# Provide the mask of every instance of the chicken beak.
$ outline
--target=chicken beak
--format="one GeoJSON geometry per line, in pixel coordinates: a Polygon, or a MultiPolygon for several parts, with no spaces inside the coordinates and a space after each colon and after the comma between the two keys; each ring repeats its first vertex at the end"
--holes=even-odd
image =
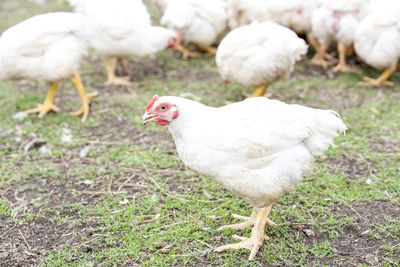
{"type": "Polygon", "coordinates": [[[146,112],[143,116],[143,124],[145,125],[152,121],[154,121],[157,116],[158,115],[156,115],[149,113],[146,112]]]}

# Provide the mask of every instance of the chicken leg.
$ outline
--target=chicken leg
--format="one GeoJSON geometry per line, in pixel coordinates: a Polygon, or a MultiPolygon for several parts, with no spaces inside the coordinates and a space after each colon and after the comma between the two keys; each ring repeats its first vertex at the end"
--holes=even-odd
{"type": "Polygon", "coordinates": [[[315,51],[317,54],[320,48],[320,46],[317,40],[309,34],[306,35],[307,40],[311,45],[315,51]]]}
{"type": "Polygon", "coordinates": [[[126,62],[125,58],[119,57],[117,57],[117,62],[121,65],[122,69],[125,73],[126,74],[128,75],[126,76],[130,76],[130,72],[127,66],[127,62],[126,62]]]}
{"type": "MultiPolygon", "coordinates": [[[[253,227],[255,223],[257,208],[254,208],[250,217],[238,215],[236,214],[232,214],[232,217],[236,219],[244,221],[243,223],[229,225],[221,226],[218,230],[232,229],[235,230],[242,230],[253,227]]],[[[267,218],[267,224],[271,227],[277,226],[276,225],[274,222],[267,218]]]]}
{"type": "Polygon", "coordinates": [[[329,63],[325,60],[327,49],[328,51],[329,45],[328,43],[325,43],[320,45],[318,50],[317,51],[317,52],[311,60],[311,62],[312,64],[320,66],[324,68],[327,68],[328,64],[329,63]]]}
{"type": "Polygon", "coordinates": [[[191,51],[182,44],[179,44],[175,46],[175,48],[176,50],[182,53],[182,58],[184,59],[200,57],[202,53],[191,51]]]}
{"type": "Polygon", "coordinates": [[[400,60],[397,65],[398,66],[394,66],[387,69],[376,79],[365,77],[363,78],[364,82],[359,83],[364,86],[392,86],[393,84],[393,82],[387,80],[399,67],[400,69],[400,60]]]}
{"type": "Polygon", "coordinates": [[[262,85],[256,88],[256,89],[253,93],[252,95],[251,95],[246,92],[242,92],[242,95],[247,98],[254,97],[264,96],[266,92],[268,87],[269,87],[269,84],[265,84],[263,85],[262,85]]]}
{"type": "Polygon", "coordinates": [[[97,91],[92,93],[87,94],[82,84],[80,76],[76,73],[73,78],[73,82],[77,90],[82,103],[81,108],[78,110],[69,114],[72,116],[77,116],[82,115],[82,122],[83,122],[87,119],[89,112],[89,106],[91,98],[98,95],[97,91]]]}
{"type": "MultiPolygon", "coordinates": [[[[241,224],[235,226],[233,225],[222,227],[219,229],[244,229],[249,227],[253,225],[250,238],[242,237],[237,235],[233,235],[233,238],[240,240],[241,242],[234,244],[230,244],[218,247],[213,251],[218,252],[222,252],[229,249],[239,249],[246,248],[250,250],[249,260],[253,260],[260,247],[262,246],[264,241],[269,239],[264,233],[265,229],[265,225],[270,222],[268,218],[272,205],[262,208],[254,208],[253,212],[250,219],[241,224]]],[[[245,219],[245,217],[239,216],[237,217],[240,218],[245,219]]]]}
{"type": "Polygon", "coordinates": [[[197,45],[201,50],[205,51],[208,55],[213,56],[216,54],[217,48],[207,45],[201,44],[197,44],[197,45]]]}
{"type": "Polygon", "coordinates": [[[338,45],[339,63],[333,68],[333,72],[339,72],[356,73],[360,73],[360,71],[353,67],[348,66],[346,63],[346,54],[348,50],[347,46],[344,44],[339,42],[338,45]]]}
{"type": "Polygon", "coordinates": [[[42,117],[51,110],[58,113],[59,109],[53,103],[55,95],[59,87],[59,83],[57,82],[53,82],[50,84],[50,88],[45,100],[43,104],[38,104],[36,108],[29,109],[23,112],[27,113],[25,114],[39,113],[39,117],[41,118],[42,117]]]}
{"type": "Polygon", "coordinates": [[[129,76],[124,77],[120,77],[116,76],[115,72],[118,60],[117,58],[114,58],[111,62],[108,58],[104,57],[103,60],[107,73],[107,78],[106,85],[119,85],[130,86],[131,84],[131,82],[129,80],[129,76]]]}
{"type": "Polygon", "coordinates": [[[267,91],[267,90],[269,86],[269,84],[265,84],[263,85],[262,85],[256,88],[257,89],[253,92],[252,97],[264,96],[267,91]]]}

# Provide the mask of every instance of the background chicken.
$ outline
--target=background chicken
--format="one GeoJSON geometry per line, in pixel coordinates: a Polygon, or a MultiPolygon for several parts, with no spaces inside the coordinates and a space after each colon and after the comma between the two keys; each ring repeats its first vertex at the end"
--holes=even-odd
{"type": "Polygon", "coordinates": [[[337,114],[333,111],[314,109],[298,105],[289,105],[279,101],[265,98],[251,98],[244,101],[218,108],[209,107],[194,101],[178,97],[162,97],[154,96],[147,107],[143,119],[145,123],[152,121],[162,126],[167,126],[174,139],[178,155],[188,167],[204,175],[211,177],[228,189],[255,206],[251,218],[239,217],[246,221],[236,225],[223,226],[219,229],[232,229],[239,230],[252,227],[251,238],[235,236],[241,243],[218,247],[215,251],[219,252],[229,249],[247,248],[252,251],[248,259],[252,260],[265,239],[264,232],[266,223],[273,225],[268,216],[272,205],[282,194],[291,190],[295,182],[299,181],[305,175],[311,172],[315,156],[321,155],[333,142],[338,133],[344,133],[346,127],[337,114]]]}
{"type": "Polygon", "coordinates": [[[364,77],[364,85],[392,85],[393,83],[387,80],[400,66],[400,3],[397,1],[388,0],[386,1],[377,1],[371,10],[371,14],[366,17],[360,24],[355,35],[355,51],[366,63],[378,69],[385,69],[381,76],[375,79],[364,77]]]}
{"type": "Polygon", "coordinates": [[[366,14],[368,7],[368,0],[325,0],[321,2],[321,6],[314,11],[312,17],[312,30],[313,34],[317,39],[320,45],[320,48],[312,61],[314,64],[319,65],[325,68],[328,66],[328,62],[325,60],[325,56],[331,42],[336,40],[339,57],[339,62],[333,69],[334,72],[359,72],[346,64],[346,52],[350,49],[352,49],[355,33],[359,23],[366,14]]]}
{"type": "Polygon", "coordinates": [[[84,17],[78,14],[62,12],[39,15],[35,16],[22,22],[7,30],[3,33],[0,39],[0,78],[5,79],[31,79],[37,81],[43,81],[50,84],[50,89],[44,103],[39,104],[37,108],[33,108],[25,111],[27,113],[39,113],[39,117],[41,117],[51,110],[57,112],[60,110],[53,104],[54,97],[58,89],[60,81],[67,79],[73,79],[73,82],[77,89],[82,103],[81,107],[78,111],[70,113],[72,115],[82,115],[82,121],[85,121],[89,113],[89,104],[92,97],[97,95],[97,93],[87,94],[84,89],[78,71],[80,62],[82,58],[86,53],[87,47],[82,37],[82,31],[86,24],[84,17]]]}
{"type": "MultiPolygon", "coordinates": [[[[187,43],[193,43],[197,45],[199,49],[204,51],[214,56],[216,49],[211,45],[215,43],[226,28],[227,18],[227,14],[224,0],[172,0],[168,5],[160,21],[161,24],[179,32],[183,41],[187,43]]],[[[183,58],[196,57],[200,55],[199,53],[191,51],[182,45],[181,45],[176,48],[183,54],[183,58]]]]}
{"type": "Polygon", "coordinates": [[[151,55],[165,48],[172,48],[179,43],[179,36],[176,32],[160,27],[151,25],[150,15],[141,0],[70,0],[76,11],[81,13],[87,17],[88,21],[88,29],[85,34],[90,46],[94,48],[102,57],[107,71],[107,84],[129,85],[129,72],[124,59],[131,56],[135,56],[139,57],[151,55]],[[117,77],[115,73],[118,61],[122,66],[128,77],[117,77]]]}
{"type": "Polygon", "coordinates": [[[216,56],[216,62],[221,76],[223,80],[237,83],[247,87],[257,87],[252,96],[263,96],[270,84],[285,77],[289,76],[293,69],[295,62],[303,55],[307,52],[307,46],[304,41],[298,37],[294,32],[289,29],[272,22],[268,22],[258,23],[256,22],[249,25],[246,25],[233,30],[220,42],[216,56]]]}
{"type": "Polygon", "coordinates": [[[320,0],[287,0],[275,1],[253,0],[248,1],[246,0],[228,0],[227,5],[229,26],[233,29],[256,21],[260,22],[267,21],[273,21],[278,24],[291,29],[300,35],[306,35],[307,39],[313,47],[315,51],[319,51],[319,45],[312,33],[311,20],[313,11],[320,5],[320,0]]]}

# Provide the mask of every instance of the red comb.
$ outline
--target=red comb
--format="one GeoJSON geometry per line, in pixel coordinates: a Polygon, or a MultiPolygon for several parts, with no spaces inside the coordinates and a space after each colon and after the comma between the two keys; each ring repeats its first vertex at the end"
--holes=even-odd
{"type": "Polygon", "coordinates": [[[158,95],[154,95],[153,97],[147,106],[145,110],[148,111],[150,111],[152,108],[154,104],[159,98],[159,97],[158,95]]]}

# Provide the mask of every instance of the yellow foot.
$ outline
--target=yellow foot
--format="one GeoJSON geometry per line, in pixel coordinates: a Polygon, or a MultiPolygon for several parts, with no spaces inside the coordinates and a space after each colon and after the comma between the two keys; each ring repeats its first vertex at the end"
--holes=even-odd
{"type": "Polygon", "coordinates": [[[387,80],[379,79],[375,79],[367,77],[363,77],[364,82],[360,82],[360,85],[365,86],[393,86],[393,82],[387,80]]]}
{"type": "Polygon", "coordinates": [[[43,104],[37,104],[37,107],[35,108],[29,109],[23,112],[27,113],[25,114],[39,113],[39,117],[41,118],[42,117],[50,111],[59,112],[59,108],[55,106],[55,105],[51,103],[46,103],[46,102],[43,104]]]}
{"type": "Polygon", "coordinates": [[[130,77],[128,76],[122,77],[118,77],[114,75],[108,79],[105,84],[108,85],[117,85],[130,86],[133,84],[129,81],[130,77]]]}
{"type": "MultiPolygon", "coordinates": [[[[244,221],[243,223],[229,225],[225,225],[218,228],[217,230],[221,231],[222,230],[229,229],[238,230],[242,230],[250,228],[254,226],[255,224],[255,209],[254,209],[252,214],[251,217],[243,216],[235,214],[230,215],[233,217],[231,218],[233,218],[244,221]]],[[[266,221],[269,227],[275,227],[276,225],[274,222],[267,218],[266,221]]]]}
{"type": "Polygon", "coordinates": [[[263,208],[254,208],[251,217],[246,217],[234,214],[231,216],[234,218],[245,221],[242,223],[233,225],[221,226],[218,230],[230,229],[237,230],[242,230],[248,228],[252,228],[251,234],[251,238],[241,237],[236,235],[232,236],[237,239],[241,240],[241,242],[234,244],[230,244],[218,247],[213,251],[218,252],[222,252],[228,249],[237,249],[246,248],[250,250],[249,260],[253,260],[257,252],[262,245],[264,241],[269,239],[264,233],[265,227],[267,223],[270,226],[275,226],[275,223],[268,219],[268,216],[272,206],[270,205],[263,208]]]}
{"type": "Polygon", "coordinates": [[[196,45],[202,50],[205,51],[208,55],[212,56],[216,55],[217,49],[217,48],[207,45],[199,44],[196,45]]]}
{"type": "Polygon", "coordinates": [[[326,58],[322,58],[316,55],[316,56],[313,57],[310,62],[311,62],[311,64],[315,65],[320,66],[325,69],[329,66],[327,65],[329,65],[327,60],[324,59],[326,58]]]}
{"type": "Polygon", "coordinates": [[[333,69],[332,68],[333,72],[337,72],[352,73],[361,74],[360,70],[356,69],[355,67],[351,67],[346,64],[340,64],[336,65],[333,69]]]}
{"type": "Polygon", "coordinates": [[[329,53],[325,53],[324,56],[324,57],[328,62],[328,64],[333,64],[337,62],[337,60],[334,56],[329,53]]]}
{"type": "Polygon", "coordinates": [[[50,88],[43,104],[38,104],[36,108],[29,109],[23,112],[27,113],[25,114],[39,113],[40,118],[50,111],[58,112],[60,110],[53,103],[55,95],[57,91],[59,86],[59,82],[53,82],[50,84],[50,88]]]}
{"type": "Polygon", "coordinates": [[[263,234],[259,235],[253,235],[253,233],[251,238],[242,237],[237,235],[233,235],[232,237],[238,240],[241,240],[241,242],[234,244],[230,244],[218,247],[213,250],[216,252],[221,252],[225,251],[229,249],[240,249],[245,248],[250,250],[249,260],[253,260],[254,259],[256,254],[263,244],[264,240],[268,240],[270,238],[263,234]]]}
{"type": "Polygon", "coordinates": [[[80,109],[74,112],[72,112],[68,113],[72,116],[77,116],[82,115],[82,122],[84,122],[87,118],[89,114],[89,107],[92,96],[93,97],[97,96],[98,94],[97,92],[93,92],[85,95],[82,97],[81,98],[82,104],[80,109]]]}
{"type": "Polygon", "coordinates": [[[182,58],[184,59],[193,58],[197,58],[202,56],[203,55],[199,52],[191,51],[187,48],[181,44],[177,44],[179,45],[175,46],[175,49],[182,53],[182,58]]]}

